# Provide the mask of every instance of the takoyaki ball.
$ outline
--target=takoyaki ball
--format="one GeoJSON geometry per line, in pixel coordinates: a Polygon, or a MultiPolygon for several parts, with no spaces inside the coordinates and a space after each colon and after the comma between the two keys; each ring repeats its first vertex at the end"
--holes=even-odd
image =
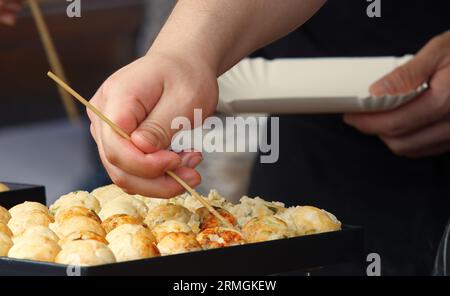
{"type": "Polygon", "coordinates": [[[33,237],[25,237],[17,241],[11,248],[8,253],[8,257],[20,259],[24,259],[40,261],[53,262],[56,256],[60,250],[60,246],[53,240],[43,236],[35,236],[33,237]]]}
{"type": "Polygon", "coordinates": [[[102,236],[94,232],[90,231],[74,231],[63,238],[58,242],[60,246],[64,248],[64,245],[73,241],[88,240],[94,240],[107,245],[108,241],[102,236]]]}
{"type": "Polygon", "coordinates": [[[51,223],[48,226],[48,228],[54,232],[57,236],[61,238],[59,231],[59,224],[55,222],[51,223]]]}
{"type": "Polygon", "coordinates": [[[65,221],[63,224],[57,226],[57,234],[61,237],[65,237],[71,233],[77,231],[91,231],[105,238],[106,233],[102,226],[98,222],[93,219],[83,216],[75,216],[65,221]]]}
{"type": "Polygon", "coordinates": [[[133,197],[144,202],[148,208],[149,210],[159,205],[166,204],[168,204],[170,200],[169,199],[153,198],[140,195],[133,195],[133,197]]]}
{"type": "Polygon", "coordinates": [[[197,214],[193,213],[188,223],[187,224],[192,230],[195,234],[199,233],[201,231],[200,226],[200,218],[197,214]]]}
{"type": "Polygon", "coordinates": [[[27,201],[25,202],[17,205],[13,207],[9,210],[9,212],[12,218],[17,215],[20,215],[27,212],[36,211],[40,211],[46,214],[50,215],[49,209],[44,205],[40,203],[36,202],[31,202],[27,201]]]}
{"type": "Polygon", "coordinates": [[[197,241],[194,233],[174,232],[165,235],[157,245],[161,255],[168,255],[184,253],[189,252],[202,250],[201,246],[197,241]]]}
{"type": "Polygon", "coordinates": [[[110,201],[121,195],[126,195],[126,194],[121,188],[114,184],[110,184],[96,189],[91,192],[91,195],[95,196],[99,202],[101,207],[103,207],[110,201]]]}
{"type": "Polygon", "coordinates": [[[274,216],[266,215],[268,216],[256,217],[247,222],[242,229],[242,232],[246,241],[250,243],[256,242],[260,242],[272,240],[281,239],[289,237],[289,230],[287,224],[282,220],[274,216]]]}
{"type": "Polygon", "coordinates": [[[117,214],[108,218],[104,221],[103,221],[101,225],[105,229],[106,233],[110,232],[121,225],[125,224],[142,225],[144,225],[143,224],[140,219],[124,214],[117,214]]]}
{"type": "Polygon", "coordinates": [[[2,233],[6,235],[11,238],[14,236],[12,232],[7,225],[7,224],[0,222],[0,233],[2,233]]]}
{"type": "Polygon", "coordinates": [[[73,217],[78,216],[82,216],[90,218],[98,222],[98,223],[102,223],[98,215],[93,211],[85,207],[79,206],[73,206],[71,207],[65,208],[58,211],[55,216],[55,222],[59,224],[60,225],[64,223],[67,220],[73,217]]]}
{"type": "Polygon", "coordinates": [[[24,231],[33,226],[43,226],[48,227],[50,223],[54,223],[53,217],[46,213],[39,210],[34,210],[27,212],[21,212],[12,216],[8,223],[8,226],[15,236],[20,236],[24,231]]]}
{"type": "Polygon", "coordinates": [[[222,227],[216,227],[214,228],[209,228],[204,230],[197,235],[197,240],[203,249],[210,249],[231,246],[240,245],[246,243],[241,233],[233,229],[222,227]]]}
{"type": "Polygon", "coordinates": [[[174,220],[179,221],[184,223],[188,223],[191,217],[192,213],[188,209],[184,207],[179,205],[168,204],[164,204],[155,207],[149,211],[144,221],[150,228],[152,228],[160,224],[170,220],[174,220]]]}
{"type": "MultiPolygon", "coordinates": [[[[203,230],[208,228],[212,228],[224,226],[219,219],[210,212],[206,207],[203,207],[196,210],[196,214],[199,215],[200,219],[200,229],[203,230]]],[[[215,210],[227,221],[232,225],[235,226],[237,222],[235,217],[230,213],[226,210],[218,207],[214,207],[215,210]]]]}
{"type": "Polygon", "coordinates": [[[142,221],[145,217],[147,215],[148,209],[145,203],[131,196],[127,195],[122,195],[110,201],[102,208],[99,214],[100,218],[104,221],[113,215],[122,214],[128,215],[136,218],[142,221]]]}
{"type": "Polygon", "coordinates": [[[1,206],[0,207],[0,223],[2,223],[7,224],[10,219],[11,219],[11,215],[7,209],[1,206]]]}
{"type": "Polygon", "coordinates": [[[50,212],[54,215],[56,215],[58,211],[75,206],[85,207],[97,213],[100,211],[100,204],[98,200],[92,195],[88,192],[84,191],[75,191],[68,194],[61,196],[55,203],[50,206],[50,212]]]}
{"type": "Polygon", "coordinates": [[[156,240],[150,230],[141,225],[123,224],[107,234],[107,239],[109,243],[109,247],[113,252],[118,262],[148,258],[155,257],[160,255],[159,251],[156,246],[156,240]]]}
{"type": "Polygon", "coordinates": [[[56,213],[55,218],[55,222],[59,224],[63,224],[64,222],[65,221],[73,217],[80,216],[82,216],[90,218],[98,222],[98,223],[102,223],[99,216],[93,211],[87,208],[79,206],[72,206],[74,207],[66,208],[62,209],[56,213]]]}
{"type": "Polygon", "coordinates": [[[303,206],[295,209],[295,211],[291,214],[296,230],[296,235],[303,235],[326,232],[341,230],[341,224],[334,215],[324,210],[315,207],[309,206],[303,206]]]}
{"type": "Polygon", "coordinates": [[[163,237],[169,233],[174,232],[182,232],[189,233],[192,231],[190,227],[186,223],[175,220],[170,220],[165,222],[164,222],[156,226],[152,229],[153,233],[155,236],[157,241],[160,242],[163,237]]]}
{"type": "Polygon", "coordinates": [[[247,196],[243,196],[238,204],[233,205],[226,208],[231,213],[237,218],[237,224],[241,227],[253,218],[258,217],[269,215],[279,215],[286,211],[284,204],[279,202],[269,202],[264,200],[259,197],[251,198],[247,196]]]}
{"type": "Polygon", "coordinates": [[[55,259],[56,263],[69,265],[82,266],[91,266],[113,263],[117,262],[113,253],[107,245],[102,243],[95,240],[75,240],[64,245],[62,250],[58,254],[55,259]]]}
{"type": "Polygon", "coordinates": [[[27,229],[20,235],[13,238],[13,240],[16,244],[19,240],[26,238],[38,237],[44,237],[53,240],[58,243],[59,239],[59,238],[52,230],[45,226],[39,225],[35,226],[33,226],[27,229]]]}
{"type": "Polygon", "coordinates": [[[10,189],[6,184],[2,183],[0,183],[0,192],[5,192],[10,190],[10,189]]]}
{"type": "Polygon", "coordinates": [[[0,233],[0,257],[4,257],[7,256],[8,252],[11,248],[13,246],[13,242],[9,236],[1,232],[0,233]]]}

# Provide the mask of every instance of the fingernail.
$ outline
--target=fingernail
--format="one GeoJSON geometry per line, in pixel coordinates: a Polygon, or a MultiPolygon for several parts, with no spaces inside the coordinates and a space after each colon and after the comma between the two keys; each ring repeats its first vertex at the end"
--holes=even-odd
{"type": "Polygon", "coordinates": [[[204,159],[200,156],[194,156],[196,157],[192,157],[188,162],[188,167],[193,168],[197,167],[203,160],[204,159]]]}
{"type": "Polygon", "coordinates": [[[170,161],[168,165],[166,166],[165,171],[169,171],[174,170],[179,167],[180,167],[181,164],[179,160],[175,159],[171,161],[170,161]]]}
{"type": "Polygon", "coordinates": [[[183,159],[183,163],[182,165],[187,167],[190,168],[194,168],[198,166],[203,160],[203,158],[202,157],[198,155],[193,155],[195,156],[188,157],[187,159],[183,159]]]}
{"type": "Polygon", "coordinates": [[[193,177],[189,178],[185,181],[189,186],[194,187],[198,185],[199,185],[199,181],[198,178],[194,177],[196,176],[191,176],[193,177]]]}

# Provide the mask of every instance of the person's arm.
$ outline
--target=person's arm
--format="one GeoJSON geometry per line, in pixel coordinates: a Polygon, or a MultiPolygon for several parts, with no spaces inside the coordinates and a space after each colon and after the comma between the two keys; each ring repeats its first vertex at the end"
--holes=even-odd
{"type": "Polygon", "coordinates": [[[180,0],[177,4],[153,45],[150,52],[158,52],[179,54],[185,51],[203,60],[220,75],[244,57],[255,50],[269,43],[286,35],[304,23],[324,4],[326,0],[285,0],[281,1],[265,0],[231,0],[226,1],[202,0],[180,0]]]}
{"type": "Polygon", "coordinates": [[[0,0],[0,23],[6,25],[14,25],[16,21],[16,16],[17,14],[21,9],[23,5],[23,0],[0,0]]]}
{"type": "Polygon", "coordinates": [[[416,158],[437,155],[450,151],[450,30],[435,37],[423,47],[411,61],[390,73],[372,85],[370,92],[376,96],[387,94],[405,94],[415,89],[424,82],[429,82],[429,90],[405,105],[391,111],[369,114],[347,114],[344,121],[365,133],[376,135],[397,155],[416,158]]]}
{"type": "Polygon", "coordinates": [[[285,35],[305,22],[326,1],[322,0],[229,0],[225,1],[209,0],[179,0],[167,22],[146,55],[118,71],[105,81],[91,101],[97,107],[131,135],[132,142],[122,139],[94,115],[87,111],[92,123],[91,128],[92,134],[98,146],[101,159],[112,180],[126,191],[154,197],[171,197],[182,192],[183,188],[163,173],[172,169],[191,186],[200,184],[200,177],[195,168],[202,160],[200,153],[187,152],[180,155],[163,149],[167,148],[177,130],[171,129],[171,122],[175,117],[184,116],[192,121],[194,108],[201,108],[205,117],[211,115],[216,109],[218,92],[217,77],[249,53],[270,42],[285,35]]]}

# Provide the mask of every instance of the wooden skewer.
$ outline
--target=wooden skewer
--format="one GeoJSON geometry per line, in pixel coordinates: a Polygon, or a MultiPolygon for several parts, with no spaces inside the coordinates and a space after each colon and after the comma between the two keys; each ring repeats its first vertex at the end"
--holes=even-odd
{"type": "Polygon", "coordinates": [[[130,136],[122,129],[113,122],[110,120],[99,111],[96,107],[91,104],[78,93],[52,72],[50,70],[47,74],[50,78],[54,80],[61,88],[65,90],[79,101],[93,112],[105,122],[116,132],[121,136],[128,140],[131,140],[130,136]]]}
{"type": "MultiPolygon", "coordinates": [[[[84,105],[98,116],[122,137],[128,140],[131,140],[130,136],[121,128],[109,119],[103,114],[99,110],[63,81],[53,73],[50,71],[46,74],[56,82],[56,83],[73,96],[84,105]]],[[[167,171],[166,173],[182,186],[186,190],[204,206],[224,225],[234,229],[234,226],[230,222],[225,219],[199,194],[191,187],[178,176],[171,171],[167,171]]]]}
{"type": "MultiPolygon", "coordinates": [[[[67,81],[63,68],[56,50],[52,39],[40,8],[36,0],[28,0],[29,5],[38,31],[40,36],[41,41],[43,45],[51,68],[58,76],[67,81]]],[[[62,88],[58,86],[58,91],[67,115],[72,122],[76,122],[79,118],[78,111],[75,104],[68,94],[62,88]]]]}
{"type": "Polygon", "coordinates": [[[179,177],[174,173],[170,171],[165,172],[176,181],[187,191],[195,198],[205,207],[224,225],[230,228],[234,229],[234,227],[230,222],[223,218],[223,216],[218,213],[205,199],[186,183],[179,177]]]}

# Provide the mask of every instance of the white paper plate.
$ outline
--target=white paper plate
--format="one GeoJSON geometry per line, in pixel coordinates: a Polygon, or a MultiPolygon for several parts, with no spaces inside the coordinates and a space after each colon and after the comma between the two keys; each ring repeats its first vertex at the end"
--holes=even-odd
{"type": "Polygon", "coordinates": [[[416,91],[402,96],[393,96],[373,97],[369,95],[368,89],[371,84],[398,66],[409,60],[413,56],[405,56],[400,58],[392,57],[346,58],[283,59],[267,60],[260,58],[243,60],[219,78],[219,103],[218,110],[227,113],[332,113],[355,112],[369,112],[393,109],[407,102],[426,89],[426,84],[416,91]]]}

